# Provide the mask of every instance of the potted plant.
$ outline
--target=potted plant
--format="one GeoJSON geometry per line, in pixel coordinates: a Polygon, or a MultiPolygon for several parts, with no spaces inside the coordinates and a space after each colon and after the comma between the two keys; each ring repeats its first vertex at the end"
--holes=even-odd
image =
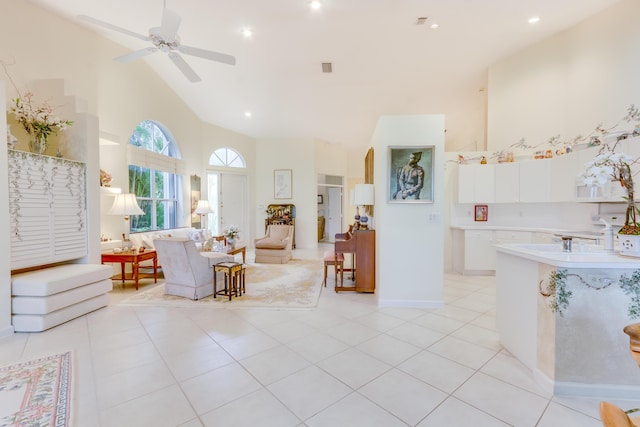
{"type": "Polygon", "coordinates": [[[612,180],[618,182],[625,188],[626,194],[623,198],[627,203],[624,224],[618,233],[622,248],[621,255],[640,256],[640,225],[637,220],[638,209],[635,204],[633,174],[631,170],[631,165],[636,163],[635,159],[624,153],[616,152],[619,141],[630,135],[624,134],[615,139],[613,143],[602,143],[601,147],[597,156],[585,165],[586,169],[581,177],[584,183],[589,186],[597,185],[602,186],[612,180]]]}

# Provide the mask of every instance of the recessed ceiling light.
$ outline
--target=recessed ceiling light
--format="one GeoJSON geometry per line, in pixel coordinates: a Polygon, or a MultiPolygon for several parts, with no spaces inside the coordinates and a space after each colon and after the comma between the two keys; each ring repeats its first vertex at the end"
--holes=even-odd
{"type": "Polygon", "coordinates": [[[540,21],[540,17],[536,16],[534,16],[528,19],[528,21],[529,24],[534,24],[539,22],[540,21]]]}
{"type": "Polygon", "coordinates": [[[433,23],[428,27],[431,29],[437,29],[439,28],[439,24],[435,23],[433,23]]]}
{"type": "Polygon", "coordinates": [[[321,8],[322,6],[322,4],[320,0],[314,0],[310,2],[310,7],[315,10],[317,10],[321,8]]]}
{"type": "Polygon", "coordinates": [[[253,33],[253,30],[250,28],[245,28],[242,30],[242,34],[245,38],[249,38],[252,37],[253,33]]]}
{"type": "Polygon", "coordinates": [[[249,111],[247,111],[244,113],[245,117],[249,118],[252,117],[252,113],[249,111]]]}

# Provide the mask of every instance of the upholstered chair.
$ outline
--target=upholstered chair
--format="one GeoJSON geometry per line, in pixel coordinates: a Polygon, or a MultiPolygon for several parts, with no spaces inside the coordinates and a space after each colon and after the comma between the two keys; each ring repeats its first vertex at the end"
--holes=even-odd
{"type": "MultiPolygon", "coordinates": [[[[158,257],[158,261],[162,267],[165,279],[165,294],[174,295],[197,300],[213,294],[213,271],[210,259],[201,254],[194,241],[189,239],[166,238],[153,240],[158,257]]],[[[221,253],[219,259],[215,258],[217,262],[233,261],[233,257],[221,253]]],[[[218,287],[224,287],[224,275],[218,275],[218,287]]]]}
{"type": "Polygon", "coordinates": [[[265,236],[254,240],[255,252],[255,263],[262,263],[283,264],[288,262],[292,257],[292,248],[294,227],[291,225],[269,225],[265,236]]]}

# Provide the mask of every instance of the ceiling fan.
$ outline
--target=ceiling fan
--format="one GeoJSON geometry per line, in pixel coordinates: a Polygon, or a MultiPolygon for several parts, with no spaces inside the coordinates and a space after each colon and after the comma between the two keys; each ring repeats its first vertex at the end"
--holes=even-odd
{"type": "Polygon", "coordinates": [[[198,57],[231,65],[235,65],[236,60],[234,56],[189,46],[181,44],[180,39],[177,33],[181,21],[181,17],[175,13],[164,7],[163,12],[161,26],[149,28],[149,36],[142,35],[103,21],[84,15],[79,15],[78,18],[87,22],[143,40],[151,42],[153,46],[132,52],[119,57],[114,58],[114,60],[125,63],[135,60],[159,51],[166,53],[169,58],[191,82],[197,82],[202,80],[179,53],[198,57]]]}

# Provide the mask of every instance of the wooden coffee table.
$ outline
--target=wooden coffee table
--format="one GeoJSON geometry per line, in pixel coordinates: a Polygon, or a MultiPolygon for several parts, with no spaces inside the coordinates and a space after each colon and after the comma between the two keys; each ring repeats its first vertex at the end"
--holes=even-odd
{"type": "Polygon", "coordinates": [[[124,282],[127,280],[125,272],[125,263],[132,263],[132,277],[128,280],[132,280],[135,282],[136,290],[138,290],[138,282],[140,278],[149,277],[154,277],[154,283],[157,283],[157,254],[155,250],[147,250],[143,252],[123,252],[119,253],[107,252],[103,252],[101,260],[102,264],[107,263],[121,263],[121,275],[112,277],[113,280],[121,279],[124,288],[124,282]],[[153,275],[149,274],[139,273],[139,263],[146,260],[153,260],[153,275]]]}

